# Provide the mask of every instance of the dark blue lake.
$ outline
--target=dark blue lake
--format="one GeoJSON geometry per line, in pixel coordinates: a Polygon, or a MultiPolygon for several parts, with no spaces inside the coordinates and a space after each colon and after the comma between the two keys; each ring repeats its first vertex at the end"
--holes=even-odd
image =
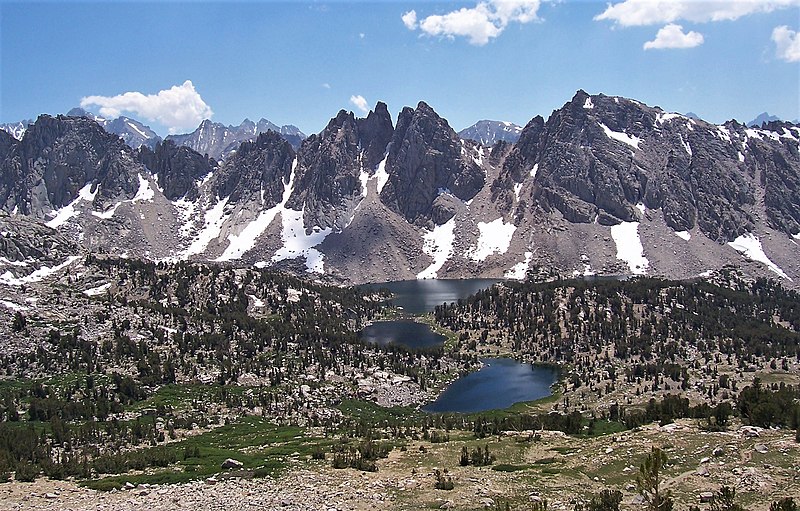
{"type": "Polygon", "coordinates": [[[371,288],[386,288],[394,294],[393,305],[401,307],[410,314],[419,314],[433,311],[438,304],[454,302],[467,297],[498,282],[502,282],[502,279],[430,279],[426,280],[412,280],[370,284],[365,286],[371,288]]]}
{"type": "Polygon", "coordinates": [[[380,345],[393,344],[403,345],[413,349],[439,346],[444,342],[445,336],[433,332],[428,325],[409,320],[393,320],[391,321],[378,321],[364,328],[359,335],[362,340],[380,345]]]}
{"type": "Polygon", "coordinates": [[[458,379],[445,389],[436,401],[421,408],[428,412],[456,412],[465,413],[507,408],[517,402],[530,401],[551,395],[551,385],[558,380],[558,369],[534,365],[503,358],[482,359],[484,366],[478,371],[458,379]]]}

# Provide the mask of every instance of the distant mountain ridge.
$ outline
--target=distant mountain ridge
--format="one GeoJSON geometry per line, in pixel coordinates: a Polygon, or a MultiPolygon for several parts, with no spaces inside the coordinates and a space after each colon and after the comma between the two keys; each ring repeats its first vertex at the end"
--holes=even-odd
{"type": "Polygon", "coordinates": [[[70,110],[66,115],[84,117],[94,120],[108,132],[117,135],[129,146],[135,150],[143,146],[154,148],[157,143],[161,141],[161,137],[152,130],[151,128],[136,120],[125,116],[121,116],[113,119],[107,119],[93,114],[81,108],[76,107],[70,110]]]}
{"type": "Polygon", "coordinates": [[[756,118],[747,123],[747,127],[761,127],[765,123],[782,120],[778,117],[770,114],[766,112],[762,112],[764,113],[759,114],[756,118]]]}
{"type": "Polygon", "coordinates": [[[200,153],[219,160],[225,159],[235,152],[242,142],[255,140],[259,134],[269,131],[273,131],[281,135],[296,150],[306,137],[298,128],[292,125],[278,126],[270,121],[262,118],[256,123],[246,118],[239,126],[228,126],[208,120],[203,120],[196,130],[190,133],[173,135],[169,135],[165,138],[173,141],[180,146],[187,146],[200,153]]]}
{"type": "Polygon", "coordinates": [[[18,140],[21,140],[25,132],[30,124],[33,124],[34,120],[25,120],[14,123],[8,123],[0,124],[0,130],[4,131],[12,136],[18,140]]]}
{"type": "MultiPolygon", "coordinates": [[[[399,111],[395,125],[385,104],[379,102],[364,119],[342,109],[324,128],[295,147],[273,129],[242,142],[221,161],[170,139],[134,150],[87,117],[40,116],[19,141],[0,131],[0,210],[46,224],[88,250],[160,260],[198,259],[244,265],[279,266],[341,282],[389,281],[413,278],[520,277],[538,268],[564,275],[621,274],[694,278],[733,264],[752,276],[769,276],[797,286],[800,278],[800,125],[774,121],[752,129],[734,121],[718,125],[648,106],[636,100],[579,91],[546,119],[536,115],[522,129],[516,142],[497,141],[491,146],[461,137],[425,101],[399,111]]],[[[7,266],[0,260],[0,271],[22,272],[22,266],[7,266]]],[[[206,122],[204,137],[217,129],[206,122]]],[[[244,126],[252,133],[259,129],[254,123],[244,126]]]]}
{"type": "Polygon", "coordinates": [[[522,127],[512,123],[505,121],[481,120],[469,127],[458,132],[459,138],[472,140],[486,146],[492,146],[498,141],[513,143],[517,141],[522,131],[522,127]]]}

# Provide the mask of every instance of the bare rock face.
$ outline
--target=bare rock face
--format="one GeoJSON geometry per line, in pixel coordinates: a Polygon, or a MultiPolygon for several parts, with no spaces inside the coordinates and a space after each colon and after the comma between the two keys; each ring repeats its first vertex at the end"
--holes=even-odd
{"type": "Polygon", "coordinates": [[[389,175],[388,181],[381,193],[381,199],[388,207],[401,215],[409,222],[420,225],[427,225],[432,219],[434,201],[445,189],[463,201],[472,199],[485,184],[484,172],[476,161],[468,155],[464,144],[446,121],[424,102],[420,102],[416,109],[404,108],[400,114],[387,156],[386,169],[389,175]]]}
{"type": "Polygon", "coordinates": [[[243,200],[256,199],[262,200],[262,209],[272,208],[281,201],[285,184],[289,181],[295,153],[290,144],[275,132],[269,131],[259,135],[255,141],[242,143],[235,155],[223,164],[215,176],[213,186],[215,195],[219,197],[229,197],[230,202],[238,203],[243,200]]]}
{"type": "Polygon", "coordinates": [[[197,181],[207,175],[217,166],[213,159],[203,156],[187,147],[176,145],[171,139],[160,143],[152,150],[145,146],[141,147],[138,155],[139,159],[152,173],[156,175],[166,197],[171,200],[175,200],[185,197],[193,201],[198,196],[197,181]]]}
{"type": "Polygon", "coordinates": [[[107,132],[94,121],[83,117],[50,116],[42,115],[29,128],[20,142],[11,144],[1,165],[0,202],[5,211],[16,211],[42,218],[49,211],[60,208],[72,202],[78,195],[78,191],[88,183],[92,184],[95,205],[99,205],[110,199],[133,196],[139,187],[138,173],[144,172],[144,168],[134,160],[132,150],[117,136],[107,132]]]}

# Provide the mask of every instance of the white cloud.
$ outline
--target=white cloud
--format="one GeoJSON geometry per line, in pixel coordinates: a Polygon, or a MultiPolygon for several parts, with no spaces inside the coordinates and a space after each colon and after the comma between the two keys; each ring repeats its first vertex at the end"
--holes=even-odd
{"type": "Polygon", "coordinates": [[[190,80],[186,80],[181,86],[177,85],[154,94],[145,95],[140,92],[128,92],[114,96],[88,96],[81,99],[80,103],[81,107],[87,108],[94,104],[100,107],[99,114],[106,117],[118,117],[123,112],[129,112],[148,120],[157,122],[168,127],[172,134],[182,128],[193,128],[203,120],[213,116],[213,112],[197,92],[190,80]]]}
{"type": "Polygon", "coordinates": [[[541,3],[541,0],[485,0],[470,8],[464,8],[441,15],[431,15],[417,22],[417,15],[415,11],[408,11],[401,17],[404,24],[410,31],[418,28],[427,35],[451,38],[460,37],[466,37],[471,44],[481,46],[487,44],[489,40],[500,35],[511,22],[526,23],[539,20],[537,13],[541,3]]]}
{"type": "Polygon", "coordinates": [[[777,57],[788,62],[800,62],[800,33],[792,30],[787,26],[783,25],[775,28],[772,33],[772,39],[776,45],[776,53],[777,57]]]}
{"type": "Polygon", "coordinates": [[[703,35],[697,32],[691,31],[684,34],[682,26],[674,24],[669,24],[659,30],[654,40],[645,42],[643,47],[645,50],[652,49],[679,49],[692,48],[701,45],[704,41],[703,35]]]}
{"type": "Polygon", "coordinates": [[[326,82],[321,84],[321,87],[327,89],[331,89],[331,85],[328,83],[326,82]]]}
{"type": "Polygon", "coordinates": [[[410,30],[415,30],[417,27],[417,16],[415,10],[411,10],[403,14],[401,18],[405,26],[410,30]]]}
{"type": "Polygon", "coordinates": [[[366,114],[369,112],[369,109],[367,101],[363,96],[359,95],[354,95],[350,97],[350,102],[358,109],[363,113],[366,114]]]}
{"type": "Polygon", "coordinates": [[[639,26],[671,23],[681,20],[698,23],[735,20],[744,16],[757,13],[770,12],[781,9],[800,5],[800,0],[624,0],[614,4],[609,4],[605,10],[593,19],[598,20],[607,20],[612,21],[622,26],[639,26]]]}

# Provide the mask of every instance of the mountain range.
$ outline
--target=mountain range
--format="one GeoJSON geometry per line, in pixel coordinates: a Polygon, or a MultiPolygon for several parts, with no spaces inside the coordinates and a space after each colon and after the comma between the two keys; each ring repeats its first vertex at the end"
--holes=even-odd
{"type": "MultiPolygon", "coordinates": [[[[198,152],[219,160],[224,159],[234,152],[242,142],[254,140],[258,134],[271,130],[277,132],[296,149],[306,137],[298,128],[292,125],[278,126],[268,120],[262,118],[256,123],[246,119],[238,126],[227,126],[207,120],[202,121],[196,130],[191,133],[168,135],[167,139],[174,141],[178,146],[187,146],[198,152]]],[[[87,117],[95,121],[108,132],[119,136],[131,149],[138,149],[144,145],[152,149],[163,139],[149,127],[134,119],[123,116],[112,119],[107,119],[93,114],[81,108],[76,107],[67,112],[67,116],[87,117]]],[[[25,132],[34,121],[24,120],[16,123],[0,124],[0,130],[5,131],[18,140],[21,140],[25,132]]]]}
{"type": "Polygon", "coordinates": [[[224,159],[231,155],[239,146],[242,142],[254,140],[259,134],[268,131],[273,131],[279,134],[292,145],[295,150],[299,148],[300,144],[306,137],[297,127],[290,125],[278,126],[263,118],[256,123],[246,118],[239,126],[227,126],[207,120],[202,121],[194,132],[180,135],[168,135],[167,139],[174,141],[177,145],[189,147],[201,154],[205,154],[218,160],[224,159]]]}
{"type": "MultiPolygon", "coordinates": [[[[380,102],[364,119],[342,109],[323,130],[294,145],[273,129],[243,143],[221,160],[177,143],[176,137],[134,149],[85,116],[40,116],[18,140],[0,131],[0,209],[13,216],[13,225],[42,221],[58,239],[68,239],[82,250],[158,260],[199,259],[238,265],[277,266],[340,282],[386,281],[412,278],[523,277],[529,272],[545,270],[563,275],[621,274],[695,278],[735,265],[751,276],[768,276],[793,286],[800,276],[797,240],[800,236],[800,125],[774,121],[753,129],[732,120],[720,126],[648,106],[636,100],[580,91],[547,118],[534,116],[520,132],[517,142],[498,140],[490,146],[458,135],[427,103],[401,109],[394,124],[386,105],[380,102]]],[[[0,279],[16,283],[41,266],[29,250],[9,249],[15,231],[6,229],[0,249],[0,279]]],[[[194,133],[216,132],[208,124],[194,133]]]]}

